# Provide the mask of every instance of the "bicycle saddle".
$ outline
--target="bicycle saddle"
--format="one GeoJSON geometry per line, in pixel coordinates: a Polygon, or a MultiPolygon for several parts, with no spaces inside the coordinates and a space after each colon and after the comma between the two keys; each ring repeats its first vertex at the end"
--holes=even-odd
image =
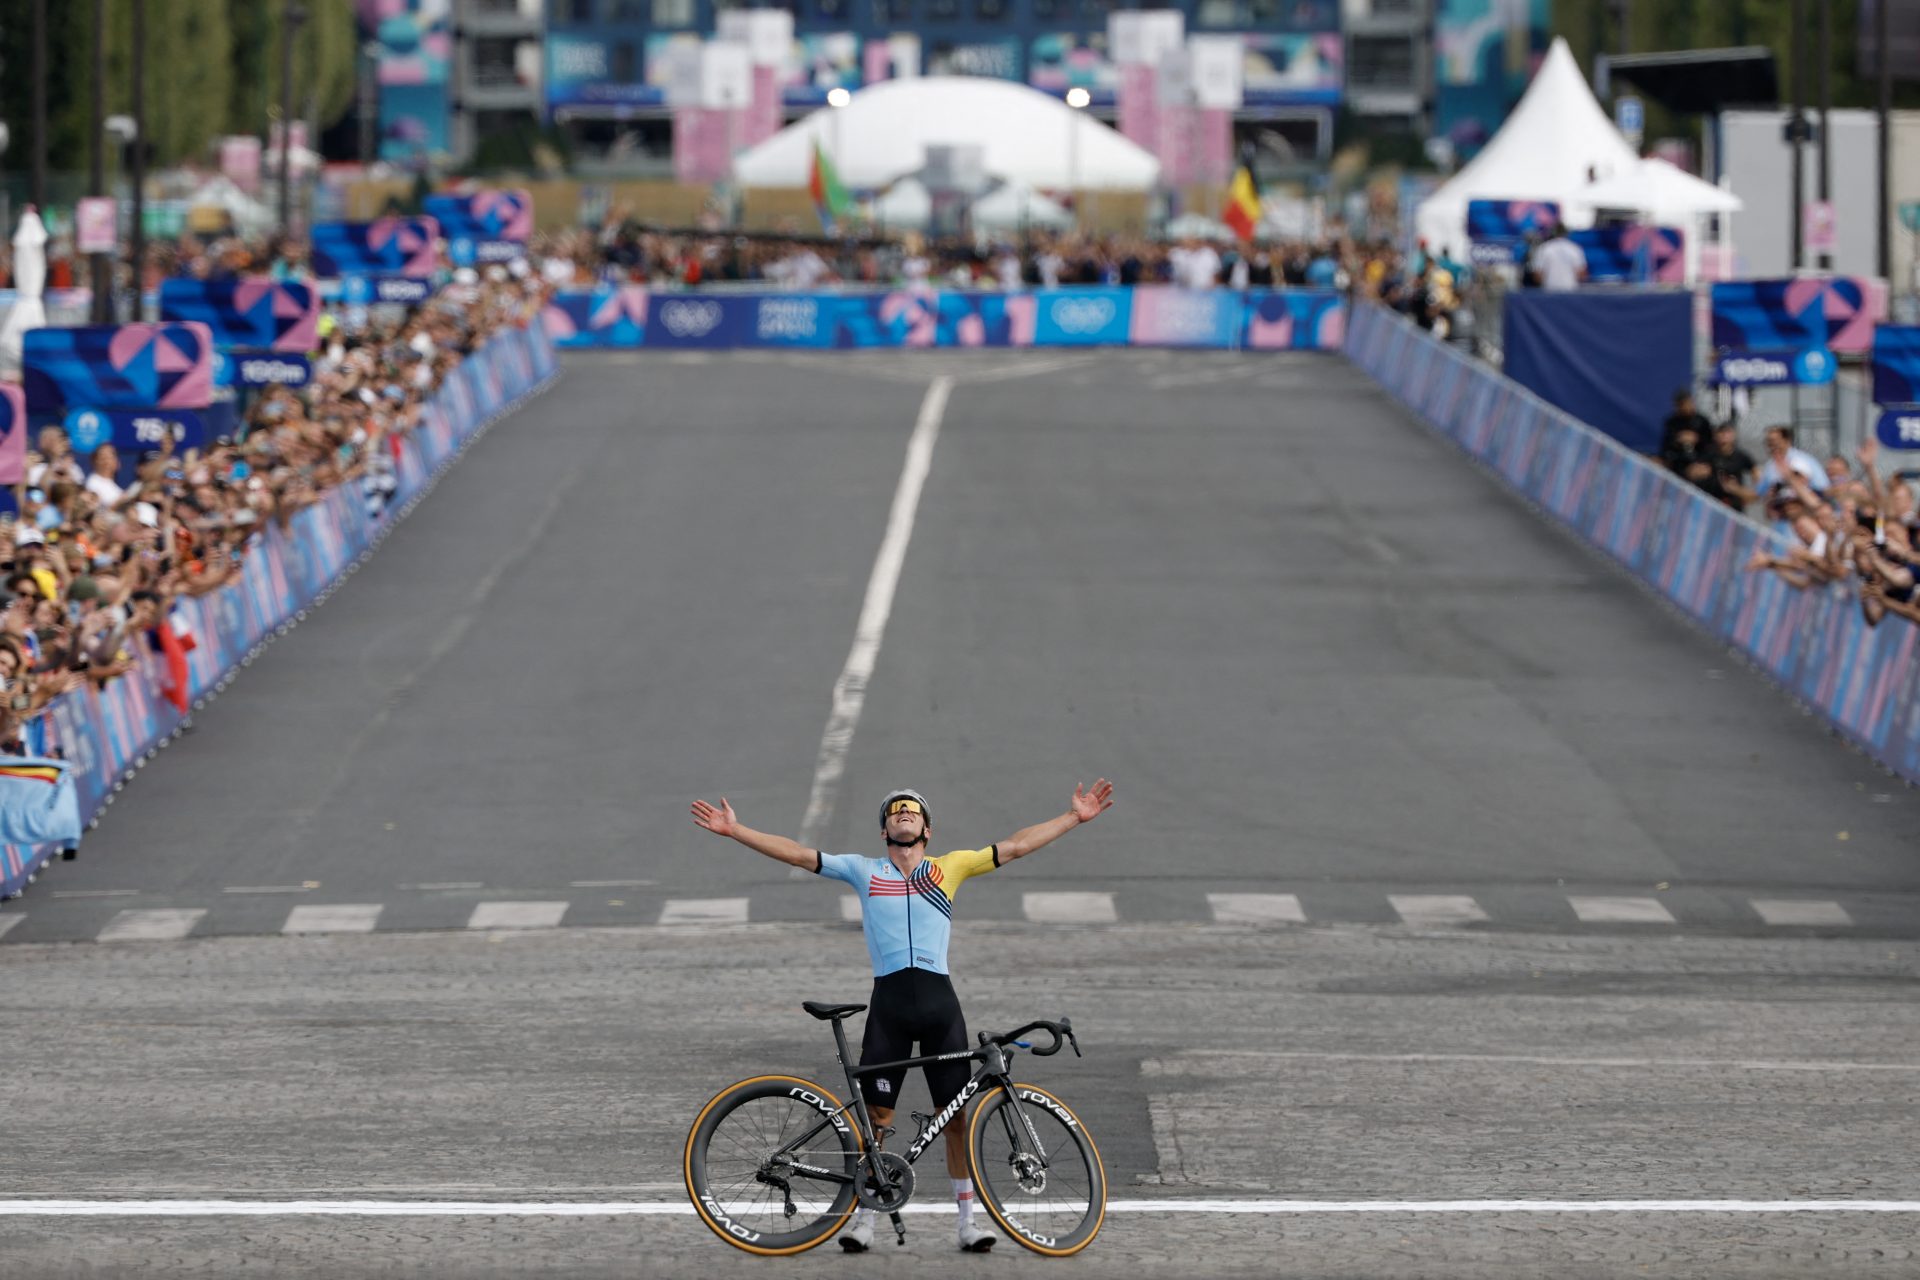
{"type": "Polygon", "coordinates": [[[824,1020],[837,1020],[862,1011],[868,1006],[861,1004],[829,1004],[807,1000],[802,1006],[805,1011],[817,1019],[824,1020]]]}

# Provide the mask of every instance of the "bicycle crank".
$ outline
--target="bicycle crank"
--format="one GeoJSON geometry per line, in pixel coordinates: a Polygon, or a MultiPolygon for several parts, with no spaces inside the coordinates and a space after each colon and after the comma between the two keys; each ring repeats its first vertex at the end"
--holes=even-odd
{"type": "Polygon", "coordinates": [[[876,1151],[863,1158],[860,1163],[860,1173],[856,1186],[856,1196],[861,1206],[880,1212],[891,1213],[910,1201],[914,1187],[914,1174],[911,1166],[905,1158],[892,1152],[876,1151]]]}

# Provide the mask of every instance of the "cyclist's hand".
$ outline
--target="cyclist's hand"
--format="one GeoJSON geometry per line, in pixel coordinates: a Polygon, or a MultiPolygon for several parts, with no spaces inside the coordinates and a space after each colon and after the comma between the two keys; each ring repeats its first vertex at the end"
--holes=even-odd
{"type": "Polygon", "coordinates": [[[723,795],[718,809],[703,800],[695,800],[691,807],[693,819],[697,825],[717,835],[733,836],[737,823],[736,815],[723,795]]]}
{"type": "Polygon", "coordinates": [[[1082,823],[1090,821],[1113,805],[1113,786],[1108,780],[1100,778],[1089,788],[1084,790],[1077,783],[1071,806],[1072,811],[1082,823]]]}

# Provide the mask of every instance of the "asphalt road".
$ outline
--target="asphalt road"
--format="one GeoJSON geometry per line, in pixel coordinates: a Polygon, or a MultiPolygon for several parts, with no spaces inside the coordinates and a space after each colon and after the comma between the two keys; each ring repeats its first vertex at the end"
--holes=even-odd
{"type": "MultiPolygon", "coordinates": [[[[929,793],[939,847],[978,847],[1062,809],[1075,781],[1113,777],[1120,803],[1095,825],[961,892],[954,964],[976,1025],[1065,1011],[1092,1028],[1087,1062],[1045,1066],[1099,1132],[1118,1195],[1339,1200],[1920,1198],[1899,1135],[1913,1129],[1920,893],[1914,799],[1609,567],[1549,529],[1344,365],[1324,358],[1138,353],[579,358],[555,390],[491,431],[342,592],[271,649],[123,794],[81,852],[0,911],[0,1001],[23,1036],[9,1090],[11,1196],[672,1198],[677,1144],[696,1103],[746,1068],[831,1064],[799,998],[861,998],[866,966],[835,885],[815,882],[693,828],[687,801],[726,794],[752,825],[797,830],[908,444],[933,378],[953,379],[901,575],[820,842],[875,854],[874,801],[897,784],[929,793]],[[366,936],[279,937],[323,907],[366,936]]],[[[1078,1266],[1087,1274],[1708,1274],[1910,1273],[1913,1215],[1121,1214],[1078,1266]]],[[[731,1274],[689,1218],[7,1220],[0,1272],[523,1273],[731,1274]]]]}

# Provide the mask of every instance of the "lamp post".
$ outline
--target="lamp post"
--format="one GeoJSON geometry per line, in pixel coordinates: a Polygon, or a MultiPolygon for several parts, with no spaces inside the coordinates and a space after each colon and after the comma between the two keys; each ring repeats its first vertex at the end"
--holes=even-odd
{"type": "MultiPolygon", "coordinates": [[[[1832,0],[1820,0],[1820,22],[1818,46],[1819,67],[1818,82],[1820,120],[1820,135],[1818,176],[1818,199],[1828,207],[1828,215],[1831,220],[1831,120],[1832,0]]],[[[1819,265],[1824,271],[1832,268],[1831,235],[1829,230],[1829,239],[1819,256],[1819,265]]]]}
{"type": "Polygon", "coordinates": [[[146,237],[144,225],[145,130],[144,92],[145,0],[132,0],[131,15],[132,40],[130,77],[132,142],[131,156],[132,214],[131,238],[132,317],[136,322],[144,320],[144,263],[146,255],[146,237]]]}
{"type": "MultiPolygon", "coordinates": [[[[105,195],[105,49],[104,32],[107,18],[105,0],[94,0],[91,31],[90,154],[89,195],[96,198],[105,195]]],[[[91,314],[94,324],[110,324],[114,322],[112,290],[112,254],[94,253],[91,257],[90,281],[92,295],[91,314]]]]}
{"type": "Polygon", "coordinates": [[[1066,104],[1072,111],[1068,132],[1068,191],[1073,211],[1075,231],[1080,230],[1082,209],[1079,197],[1079,144],[1080,120],[1083,112],[1089,106],[1091,98],[1089,91],[1083,87],[1076,86],[1069,89],[1065,97],[1066,104]]]}
{"type": "Polygon", "coordinates": [[[280,75],[281,79],[279,182],[279,225],[283,238],[292,235],[291,168],[290,162],[293,89],[293,42],[296,29],[303,23],[306,16],[304,8],[292,0],[284,0],[281,21],[280,75]]]}
{"type": "Polygon", "coordinates": [[[37,210],[45,210],[47,150],[47,25],[46,0],[33,0],[32,110],[34,140],[32,154],[32,200],[37,210]]]}

